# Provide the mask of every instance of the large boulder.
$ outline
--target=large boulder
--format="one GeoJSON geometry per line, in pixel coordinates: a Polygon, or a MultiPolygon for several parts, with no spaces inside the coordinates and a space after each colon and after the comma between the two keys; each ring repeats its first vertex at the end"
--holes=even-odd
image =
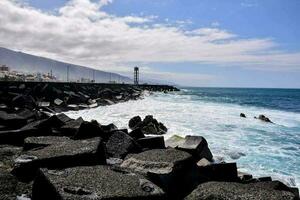
{"type": "Polygon", "coordinates": [[[132,153],[136,153],[141,151],[141,149],[139,145],[127,134],[121,131],[115,131],[108,140],[106,144],[106,147],[108,156],[116,158],[124,158],[127,154],[132,153]]]}
{"type": "Polygon", "coordinates": [[[259,115],[258,119],[260,119],[262,121],[270,123],[273,123],[269,118],[264,115],[259,115]]]}
{"type": "Polygon", "coordinates": [[[83,139],[97,137],[102,137],[103,139],[108,137],[108,136],[99,125],[96,121],[91,121],[93,122],[82,122],[78,130],[74,136],[74,139],[83,139]]]}
{"type": "Polygon", "coordinates": [[[145,151],[141,153],[128,155],[121,165],[120,167],[129,170],[146,175],[150,178],[151,181],[155,183],[167,192],[168,196],[172,199],[176,199],[181,198],[192,190],[198,182],[196,166],[194,158],[190,154],[186,152],[169,148],[171,149],[156,149],[145,151]]]}
{"type": "Polygon", "coordinates": [[[289,188],[282,183],[277,181],[271,182],[260,182],[254,183],[244,184],[233,182],[209,182],[201,184],[189,195],[184,199],[189,200],[199,199],[206,200],[227,200],[231,199],[246,200],[252,199],[259,200],[277,200],[281,199],[288,200],[296,200],[295,195],[291,192],[289,188]]]}
{"type": "Polygon", "coordinates": [[[4,111],[0,111],[0,124],[10,128],[11,129],[17,129],[27,124],[27,118],[23,116],[19,115],[15,113],[8,113],[4,111]]]}
{"type": "MultiPolygon", "coordinates": [[[[216,163],[205,164],[202,166],[200,165],[199,167],[199,162],[198,162],[200,182],[209,181],[227,181],[225,182],[233,181],[239,181],[237,168],[236,163],[222,163],[214,164],[216,163]]],[[[201,161],[205,160],[205,158],[204,158],[199,161],[201,161]]]]}
{"type": "Polygon", "coordinates": [[[81,125],[84,121],[80,116],[78,119],[66,122],[66,124],[61,127],[60,130],[62,133],[62,135],[74,136],[77,132],[81,125]]]}
{"type": "Polygon", "coordinates": [[[67,123],[71,121],[73,121],[74,120],[70,118],[66,115],[62,113],[60,114],[54,115],[49,118],[43,122],[39,124],[38,128],[59,128],[63,126],[67,123]]]}
{"type": "Polygon", "coordinates": [[[152,137],[147,137],[138,139],[137,142],[143,149],[163,149],[167,148],[165,146],[164,137],[162,136],[150,136],[152,137]]]}
{"type": "Polygon", "coordinates": [[[174,135],[166,141],[166,145],[170,147],[175,148],[188,152],[198,159],[205,158],[210,161],[212,161],[213,156],[209,148],[208,149],[208,144],[205,138],[201,136],[191,136],[189,135],[184,138],[184,139],[179,136],[174,135]]]}
{"type": "Polygon", "coordinates": [[[130,132],[129,133],[130,136],[136,140],[140,139],[145,137],[145,136],[141,129],[140,128],[136,128],[138,129],[135,129],[130,132]]]}
{"type": "Polygon", "coordinates": [[[129,128],[133,130],[136,126],[142,122],[142,120],[140,116],[136,116],[130,119],[128,124],[129,128]]]}
{"type": "Polygon", "coordinates": [[[31,196],[31,193],[32,187],[31,183],[23,183],[18,181],[16,177],[6,171],[2,171],[0,168],[0,199],[3,200],[16,200],[18,196],[19,197],[24,196],[22,197],[27,197],[31,196]]]}
{"type": "Polygon", "coordinates": [[[57,137],[40,137],[36,138],[31,138],[28,143],[30,143],[29,147],[35,146],[40,148],[31,149],[22,153],[22,155],[15,159],[16,166],[13,171],[13,173],[21,178],[24,178],[24,180],[33,178],[35,174],[37,168],[62,168],[75,166],[105,164],[106,162],[106,157],[104,148],[102,142],[100,138],[89,139],[85,140],[72,140],[66,137],[58,139],[57,137]]]}
{"type": "Polygon", "coordinates": [[[56,171],[44,169],[40,170],[33,186],[33,191],[32,200],[38,200],[42,199],[46,200],[61,199],[79,200],[88,199],[100,200],[117,199],[135,199],[148,200],[165,199],[165,194],[160,188],[145,178],[135,174],[116,171],[107,166],[91,166],[89,167],[77,167],[56,171]]]}

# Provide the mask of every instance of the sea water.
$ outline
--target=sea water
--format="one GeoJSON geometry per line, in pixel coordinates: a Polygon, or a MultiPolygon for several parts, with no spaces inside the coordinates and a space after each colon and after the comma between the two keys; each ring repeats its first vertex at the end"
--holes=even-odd
{"type": "Polygon", "coordinates": [[[180,92],[174,92],[166,94],[162,93],[155,93],[151,95],[146,95],[142,100],[125,102],[109,106],[99,107],[94,109],[68,112],[67,114],[71,117],[76,118],[81,116],[86,120],[96,119],[99,123],[104,124],[113,123],[120,128],[127,128],[129,119],[137,115],[143,117],[147,115],[152,115],[167,126],[169,130],[165,137],[165,139],[175,134],[182,136],[189,135],[199,135],[205,137],[216,160],[230,162],[236,162],[240,171],[250,173],[256,176],[272,176],[273,179],[283,181],[291,186],[295,186],[300,187],[300,90],[294,89],[255,89],[221,88],[182,88],[180,92]],[[265,123],[253,117],[263,114],[270,118],[275,123],[265,123]],[[239,113],[245,113],[248,118],[241,118],[239,113]]]}

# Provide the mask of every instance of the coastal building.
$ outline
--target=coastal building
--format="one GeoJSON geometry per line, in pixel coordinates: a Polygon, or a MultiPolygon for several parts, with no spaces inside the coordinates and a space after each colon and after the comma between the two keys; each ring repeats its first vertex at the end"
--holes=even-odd
{"type": "Polygon", "coordinates": [[[3,65],[1,66],[0,67],[0,72],[9,72],[10,68],[8,66],[4,65],[3,65]]]}

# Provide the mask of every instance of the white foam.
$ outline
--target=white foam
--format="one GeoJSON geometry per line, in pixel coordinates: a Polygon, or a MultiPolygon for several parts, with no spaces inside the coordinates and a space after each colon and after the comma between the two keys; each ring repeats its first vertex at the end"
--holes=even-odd
{"type": "Polygon", "coordinates": [[[90,120],[95,119],[102,124],[106,124],[113,123],[120,128],[127,128],[129,119],[137,115],[143,117],[150,114],[166,125],[169,129],[165,137],[167,138],[174,134],[183,136],[188,135],[201,135],[206,138],[214,155],[224,157],[226,161],[232,161],[237,162],[239,167],[246,172],[261,176],[271,175],[276,178],[283,180],[291,184],[295,180],[297,186],[300,187],[300,118],[300,114],[254,107],[249,107],[230,104],[211,103],[195,100],[189,95],[171,94],[155,94],[142,100],[134,101],[130,101],[109,106],[99,107],[94,109],[68,112],[67,114],[73,118],[82,117],[86,120],[90,120]],[[264,114],[272,120],[275,124],[264,123],[252,117],[264,114]],[[240,118],[239,115],[242,112],[246,114],[248,118],[240,118]],[[234,160],[229,155],[246,155],[244,156],[233,156],[234,160]]]}

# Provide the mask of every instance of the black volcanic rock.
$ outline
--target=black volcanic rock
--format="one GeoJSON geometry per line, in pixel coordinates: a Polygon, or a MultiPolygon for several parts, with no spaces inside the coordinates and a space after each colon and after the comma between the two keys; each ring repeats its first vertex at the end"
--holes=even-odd
{"type": "Polygon", "coordinates": [[[240,113],[240,117],[245,118],[246,118],[246,115],[244,113],[240,113]]]}
{"type": "Polygon", "coordinates": [[[170,199],[180,199],[191,191],[196,186],[198,182],[196,174],[197,174],[196,162],[190,154],[186,152],[169,148],[171,149],[156,149],[145,151],[141,153],[137,154],[132,154],[128,155],[121,165],[120,167],[140,173],[146,175],[150,178],[150,180],[162,188],[166,192],[170,199]]]}
{"type": "Polygon", "coordinates": [[[75,141],[65,137],[59,139],[55,137],[41,137],[37,138],[33,138],[27,143],[31,142],[29,146],[39,146],[42,148],[32,149],[24,152],[15,160],[16,166],[13,171],[14,174],[21,178],[24,178],[24,180],[33,178],[37,168],[43,167],[44,168],[62,168],[76,166],[88,165],[105,164],[106,162],[106,157],[104,148],[102,143],[100,139],[98,138],[83,140],[77,140],[75,141]]]}
{"type": "Polygon", "coordinates": [[[63,126],[67,123],[71,121],[73,121],[74,120],[70,118],[66,115],[62,113],[60,114],[54,115],[49,118],[43,122],[39,124],[38,128],[59,128],[63,126]]]}
{"type": "Polygon", "coordinates": [[[163,149],[167,148],[165,146],[164,137],[162,136],[155,136],[151,137],[147,137],[138,139],[137,142],[143,149],[163,149]]]}
{"type": "Polygon", "coordinates": [[[130,129],[134,129],[136,126],[142,122],[142,120],[140,116],[136,116],[132,118],[129,120],[129,121],[128,125],[130,129]]]}
{"type": "Polygon", "coordinates": [[[94,166],[92,167],[77,167],[56,171],[44,169],[40,170],[33,186],[33,191],[32,200],[37,200],[44,199],[42,200],[65,199],[75,200],[92,199],[96,200],[113,199],[129,199],[154,200],[158,199],[161,200],[166,198],[164,192],[157,186],[142,176],[130,173],[121,172],[112,170],[109,166],[94,166]]]}
{"type": "Polygon", "coordinates": [[[269,118],[264,115],[259,115],[258,119],[260,119],[262,121],[270,123],[273,123],[269,118]]]}
{"type": "Polygon", "coordinates": [[[199,169],[199,175],[201,180],[204,181],[237,181],[239,180],[236,163],[222,163],[214,164],[216,163],[212,163],[205,166],[201,166],[197,169],[199,169]]]}
{"type": "Polygon", "coordinates": [[[103,139],[108,137],[104,131],[99,125],[98,123],[94,122],[82,122],[77,132],[74,137],[74,139],[83,139],[97,137],[102,137],[103,139]]]}
{"type": "Polygon", "coordinates": [[[137,140],[138,139],[144,138],[145,136],[141,129],[140,128],[136,128],[138,129],[135,129],[130,132],[129,131],[129,135],[133,138],[137,140]]]}
{"type": "Polygon", "coordinates": [[[60,131],[64,133],[61,135],[67,135],[74,136],[77,132],[81,125],[84,121],[80,116],[78,119],[71,121],[69,121],[64,125],[60,128],[60,131]]]}
{"type": "Polygon", "coordinates": [[[261,182],[245,184],[238,183],[232,182],[209,182],[201,184],[189,195],[184,199],[187,200],[201,199],[206,200],[227,200],[232,199],[247,200],[251,199],[260,200],[291,200],[296,200],[295,195],[290,191],[288,187],[281,183],[277,181],[271,182],[261,182]]]}
{"type": "Polygon", "coordinates": [[[127,154],[132,153],[136,153],[141,151],[141,149],[139,145],[127,134],[121,131],[115,131],[111,136],[107,142],[106,145],[107,152],[108,156],[116,158],[124,158],[127,154]]]}

